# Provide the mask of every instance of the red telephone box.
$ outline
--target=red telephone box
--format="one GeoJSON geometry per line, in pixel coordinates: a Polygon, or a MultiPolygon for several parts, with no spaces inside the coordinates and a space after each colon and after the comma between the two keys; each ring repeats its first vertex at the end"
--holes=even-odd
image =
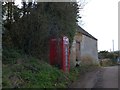
{"type": "Polygon", "coordinates": [[[59,40],[55,39],[51,39],[50,42],[50,64],[53,65],[59,66],[59,68],[63,70],[65,72],[69,71],[70,67],[70,63],[69,54],[70,56],[69,51],[69,39],[65,36],[60,39],[59,40]]]}
{"type": "Polygon", "coordinates": [[[57,51],[56,47],[57,41],[56,43],[56,39],[51,39],[50,42],[50,63],[51,65],[55,65],[56,63],[55,64],[57,57],[57,52],[55,51],[57,51]]]}

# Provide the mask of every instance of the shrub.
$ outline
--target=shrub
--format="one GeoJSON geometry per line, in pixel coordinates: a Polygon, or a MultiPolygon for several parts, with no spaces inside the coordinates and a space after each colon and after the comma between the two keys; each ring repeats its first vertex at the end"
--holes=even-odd
{"type": "Polygon", "coordinates": [[[57,68],[53,67],[47,63],[41,60],[37,59],[36,58],[25,55],[22,55],[18,52],[20,51],[12,50],[9,49],[8,51],[7,48],[4,52],[4,61],[5,59],[3,66],[3,83],[2,81],[3,88],[52,88],[56,87],[57,88],[64,87],[62,88],[66,87],[66,86],[68,82],[67,79],[68,81],[67,75],[69,75],[62,72],[62,71],[57,68]],[[21,63],[17,63],[18,59],[21,63]]]}
{"type": "Polygon", "coordinates": [[[112,60],[110,59],[102,59],[102,66],[110,66],[114,64],[112,60]]]}
{"type": "Polygon", "coordinates": [[[16,63],[16,61],[19,57],[20,59],[21,53],[20,55],[20,50],[10,49],[5,49],[7,48],[3,49],[2,56],[2,60],[3,64],[11,64],[16,63]]]}

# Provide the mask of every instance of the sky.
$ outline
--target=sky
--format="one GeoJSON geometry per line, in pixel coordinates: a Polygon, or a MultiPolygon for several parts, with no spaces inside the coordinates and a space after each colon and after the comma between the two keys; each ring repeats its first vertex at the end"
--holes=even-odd
{"type": "MultiPolygon", "coordinates": [[[[82,19],[79,23],[80,26],[85,30],[96,38],[98,39],[98,51],[106,50],[109,51],[113,51],[113,40],[114,42],[114,51],[118,50],[118,1],[120,1],[120,0],[83,0],[81,1],[86,1],[87,3],[84,7],[80,12],[80,13],[82,17],[82,19]],[[81,22],[82,21],[82,24],[81,22]]],[[[16,0],[17,4],[20,4],[20,1],[22,0],[16,0]]]]}
{"type": "Polygon", "coordinates": [[[109,51],[113,51],[113,41],[114,43],[114,51],[117,50],[118,50],[118,1],[120,0],[89,0],[88,2],[80,12],[82,16],[82,20],[83,24],[82,26],[80,22],[79,24],[82,28],[88,32],[96,38],[98,39],[98,51],[106,50],[109,51]]]}

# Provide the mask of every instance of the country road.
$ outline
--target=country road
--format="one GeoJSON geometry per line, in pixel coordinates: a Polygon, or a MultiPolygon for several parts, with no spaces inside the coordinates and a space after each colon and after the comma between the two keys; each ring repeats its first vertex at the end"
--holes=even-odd
{"type": "Polygon", "coordinates": [[[70,87],[71,88],[118,88],[119,84],[118,86],[118,79],[119,75],[118,71],[119,71],[118,67],[120,68],[120,66],[110,66],[111,67],[102,67],[101,69],[91,72],[90,72],[83,76],[81,76],[81,78],[73,83],[70,87]]]}

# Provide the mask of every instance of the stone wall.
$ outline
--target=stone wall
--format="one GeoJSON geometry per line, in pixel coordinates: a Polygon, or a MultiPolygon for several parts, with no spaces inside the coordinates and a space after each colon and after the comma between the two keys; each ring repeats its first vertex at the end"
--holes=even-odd
{"type": "Polygon", "coordinates": [[[75,66],[76,64],[80,62],[80,43],[82,40],[82,34],[78,32],[77,34],[76,32],[73,42],[71,49],[70,60],[70,62],[71,66],[75,66]]]}

